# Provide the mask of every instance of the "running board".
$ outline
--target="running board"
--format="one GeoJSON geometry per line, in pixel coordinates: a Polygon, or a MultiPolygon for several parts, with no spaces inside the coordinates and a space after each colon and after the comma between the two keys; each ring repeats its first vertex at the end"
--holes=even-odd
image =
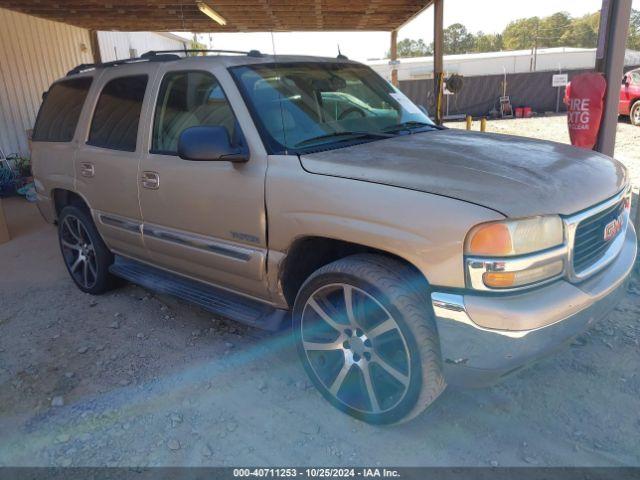
{"type": "Polygon", "coordinates": [[[199,306],[206,310],[250,326],[272,331],[277,331],[281,326],[288,311],[274,308],[257,301],[184,277],[135,261],[117,255],[115,261],[108,269],[111,273],[128,281],[157,292],[174,296],[199,306]]]}

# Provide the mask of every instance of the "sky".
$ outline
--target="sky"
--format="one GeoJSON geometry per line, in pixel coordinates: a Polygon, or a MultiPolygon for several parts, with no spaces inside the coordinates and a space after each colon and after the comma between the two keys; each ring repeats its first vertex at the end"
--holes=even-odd
{"type": "MultiPolygon", "coordinates": [[[[337,56],[339,46],[341,52],[352,59],[362,61],[375,58],[383,58],[389,49],[390,37],[389,32],[284,32],[271,34],[266,33],[234,33],[212,34],[209,48],[237,50],[246,50],[257,49],[265,53],[274,53],[281,54],[302,54],[324,56],[337,56]]],[[[500,33],[510,21],[524,17],[536,16],[543,17],[559,11],[565,11],[574,16],[580,16],[600,10],[601,0],[463,0],[445,0],[444,19],[445,27],[454,23],[464,24],[471,32],[500,33]]],[[[416,39],[423,38],[428,45],[433,39],[433,8],[429,8],[399,31],[398,40],[409,38],[416,39]]],[[[199,36],[199,40],[209,44],[209,34],[199,36]]],[[[640,0],[633,0],[633,7],[640,9],[640,0]]]]}

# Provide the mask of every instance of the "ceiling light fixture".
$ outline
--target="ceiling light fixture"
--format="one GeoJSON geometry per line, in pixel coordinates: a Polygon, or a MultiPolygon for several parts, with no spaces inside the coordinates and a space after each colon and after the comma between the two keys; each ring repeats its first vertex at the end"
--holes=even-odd
{"type": "Polygon", "coordinates": [[[208,5],[202,2],[196,2],[198,7],[200,11],[212,19],[220,25],[225,26],[227,22],[225,18],[223,17],[212,8],[208,5]]]}

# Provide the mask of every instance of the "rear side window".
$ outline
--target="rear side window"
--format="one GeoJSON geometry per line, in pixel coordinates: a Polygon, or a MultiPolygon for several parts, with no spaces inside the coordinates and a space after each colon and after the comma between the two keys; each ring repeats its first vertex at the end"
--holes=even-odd
{"type": "Polygon", "coordinates": [[[40,108],[34,128],[33,141],[54,142],[68,142],[72,140],[84,102],[92,82],[92,77],[83,77],[55,83],[50,89],[46,95],[40,108]]]}
{"type": "Polygon", "coordinates": [[[148,80],[147,74],[113,79],[106,84],[101,93],[96,107],[91,125],[88,142],[90,145],[117,150],[130,151],[135,151],[140,114],[148,80]]]}

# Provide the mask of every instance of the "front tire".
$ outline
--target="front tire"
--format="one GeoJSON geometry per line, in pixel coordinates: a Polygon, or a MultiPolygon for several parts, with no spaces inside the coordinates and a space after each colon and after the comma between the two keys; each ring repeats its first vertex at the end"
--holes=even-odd
{"type": "Polygon", "coordinates": [[[630,112],[630,122],[635,126],[640,126],[640,100],[637,100],[632,106],[630,112]]]}
{"type": "Polygon", "coordinates": [[[295,302],[293,313],[294,330],[299,356],[312,382],[325,398],[336,407],[354,417],[369,423],[378,424],[398,423],[410,420],[422,412],[440,395],[446,385],[442,375],[439,342],[432,314],[426,299],[423,282],[417,282],[415,273],[400,262],[380,255],[359,254],[336,261],[317,270],[302,286],[295,302]]]}
{"type": "Polygon", "coordinates": [[[115,278],[109,273],[109,267],[114,262],[114,257],[105,244],[97,230],[91,217],[87,210],[74,205],[64,207],[59,217],[58,235],[61,251],[66,268],[77,287],[84,292],[92,294],[101,294],[115,287],[115,278]]]}

